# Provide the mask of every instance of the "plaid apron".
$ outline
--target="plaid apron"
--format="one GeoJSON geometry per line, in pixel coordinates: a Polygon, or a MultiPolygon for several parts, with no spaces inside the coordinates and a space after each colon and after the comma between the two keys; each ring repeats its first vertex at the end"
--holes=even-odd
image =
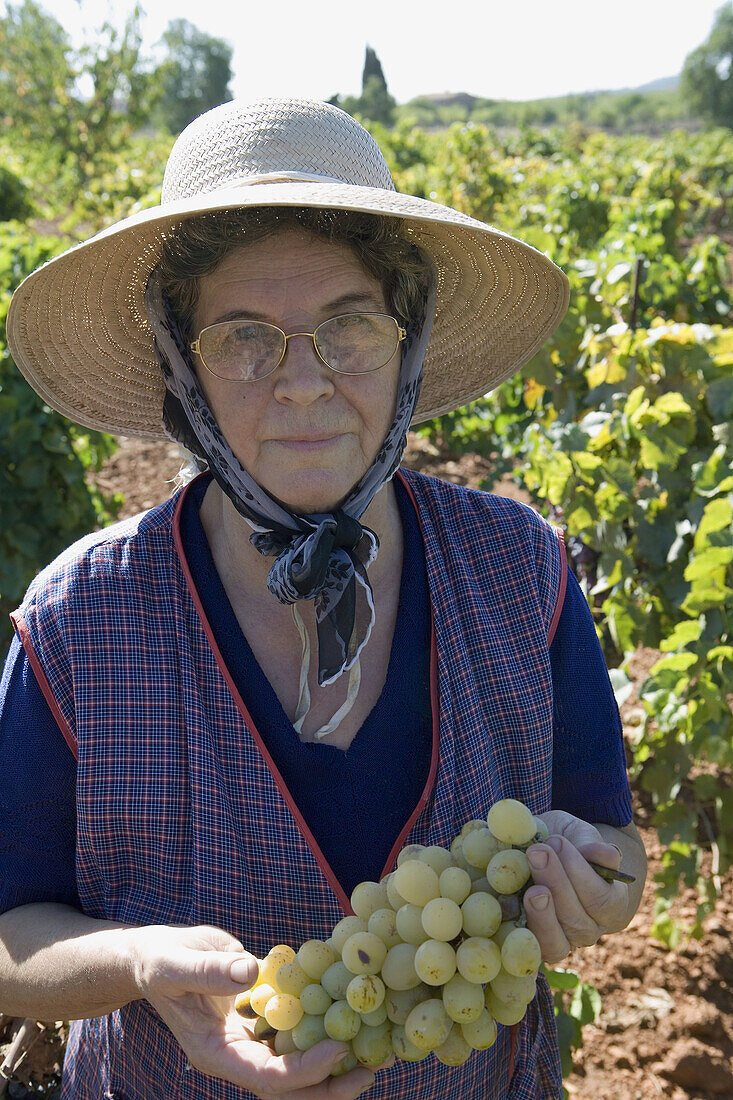
{"type": "MultiPolygon", "coordinates": [[[[177,533],[182,494],[155,509],[80,541],[37,578],[13,619],[65,736],[77,754],[77,883],[85,914],[134,924],[210,924],[226,929],[261,958],[273,944],[325,937],[350,907],[269,756],[223,663],[191,582],[177,533]]],[[[387,873],[405,842],[448,845],[465,820],[482,816],[498,797],[516,796],[538,813],[551,808],[552,694],[549,645],[562,605],[566,566],[559,533],[523,504],[465,489],[405,470],[399,473],[416,506],[425,544],[433,623],[432,687],[434,734],[430,777],[383,870],[387,873]]],[[[253,1094],[189,1068],[181,1048],[147,1001],[137,1001],[106,1017],[73,1022],[64,1068],[63,1100],[245,1100],[253,1094]]],[[[543,979],[525,1018],[515,1029],[500,1027],[498,1042],[457,1069],[443,1066],[431,1057],[416,1064],[401,1062],[378,1074],[368,1100],[554,1100],[563,1096],[551,993],[543,979]]]]}

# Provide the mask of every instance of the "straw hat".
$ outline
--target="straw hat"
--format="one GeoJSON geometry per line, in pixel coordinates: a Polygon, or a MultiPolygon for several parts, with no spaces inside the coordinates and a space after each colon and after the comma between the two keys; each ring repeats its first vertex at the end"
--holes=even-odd
{"type": "Polygon", "coordinates": [[[48,262],[25,279],[12,299],[7,321],[8,341],[16,363],[35,390],[52,407],[83,426],[123,435],[162,437],[163,382],[144,305],[146,280],[159,259],[162,243],[186,217],[212,211],[255,206],[298,206],[360,211],[403,218],[406,234],[435,262],[439,280],[435,318],[424,366],[424,381],[413,424],[445,412],[486,394],[528,361],[546,341],[567,312],[568,279],[544,254],[508,235],[445,206],[396,191],[384,158],[372,136],[346,113],[327,103],[300,99],[270,99],[250,104],[234,101],[211,110],[190,124],[176,141],[166,167],[160,206],[133,214],[48,262]]]}

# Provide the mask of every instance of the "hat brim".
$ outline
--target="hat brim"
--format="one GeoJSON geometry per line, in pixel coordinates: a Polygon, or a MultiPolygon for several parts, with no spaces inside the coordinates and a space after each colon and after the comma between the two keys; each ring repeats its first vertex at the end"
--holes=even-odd
{"type": "Polygon", "coordinates": [[[148,276],[159,260],[163,242],[186,218],[210,212],[251,207],[296,206],[366,212],[403,219],[405,232],[432,260],[438,271],[436,312],[424,366],[422,390],[412,423],[417,424],[484,396],[531,359],[561,322],[569,302],[569,283],[563,272],[537,249],[446,206],[395,191],[330,181],[265,182],[232,187],[140,211],[47,262],[23,281],[12,298],[7,320],[8,342],[16,364],[39,395],[55,410],[87,427],[119,435],[165,438],[162,423],[164,387],[143,300],[148,276]]]}

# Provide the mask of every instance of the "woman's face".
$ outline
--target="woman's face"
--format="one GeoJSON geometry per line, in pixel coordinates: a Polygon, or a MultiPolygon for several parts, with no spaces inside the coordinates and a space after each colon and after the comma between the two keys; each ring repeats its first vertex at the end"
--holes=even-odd
{"type": "MultiPolygon", "coordinates": [[[[400,366],[399,347],[388,364],[372,373],[356,376],[339,375],[319,361],[310,338],[300,336],[288,342],[286,356],[274,373],[263,379],[246,382],[225,381],[214,376],[196,359],[198,377],[208,402],[236,458],[263,488],[292,509],[307,512],[331,510],[338,505],[372,464],[394,418],[400,366]]],[[[380,283],[365,271],[350,249],[291,230],[231,251],[213,272],[200,278],[200,294],[194,318],[195,337],[207,325],[235,317],[262,320],[278,326],[287,334],[313,331],[323,320],[347,312],[388,312],[380,283]]]]}

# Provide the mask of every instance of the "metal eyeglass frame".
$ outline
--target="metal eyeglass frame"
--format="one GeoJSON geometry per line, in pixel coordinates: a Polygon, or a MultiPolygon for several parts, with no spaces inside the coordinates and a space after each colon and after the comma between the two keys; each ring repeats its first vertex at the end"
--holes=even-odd
{"type": "Polygon", "coordinates": [[[325,320],[312,332],[299,332],[287,334],[279,327],[266,322],[243,317],[221,322],[206,326],[200,330],[198,338],[189,344],[191,351],[198,355],[205,368],[216,377],[224,381],[240,382],[245,381],[259,381],[270,376],[281,364],[287,353],[288,340],[296,336],[307,336],[311,338],[316,356],[323,364],[333,371],[347,377],[357,377],[361,374],[372,373],[386,365],[389,360],[369,371],[357,372],[350,372],[340,371],[325,360],[320,353],[315,340],[315,335],[323,325],[342,317],[361,316],[368,316],[389,317],[396,325],[398,338],[397,346],[406,339],[407,335],[406,331],[392,315],[366,311],[357,313],[342,314],[325,320]],[[209,329],[215,328],[222,324],[247,322],[264,325],[280,333],[285,341],[281,357],[268,373],[253,379],[242,378],[238,379],[233,379],[218,375],[208,366],[200,350],[200,339],[202,334],[209,329]]]}

